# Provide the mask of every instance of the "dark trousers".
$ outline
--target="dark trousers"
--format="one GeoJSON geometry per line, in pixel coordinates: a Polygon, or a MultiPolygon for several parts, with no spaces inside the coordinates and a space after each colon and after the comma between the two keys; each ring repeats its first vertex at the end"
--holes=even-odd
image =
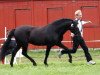
{"type": "MultiPolygon", "coordinates": [[[[73,42],[73,48],[69,50],[70,53],[76,53],[77,50],[79,46],[80,45],[84,51],[87,62],[88,61],[92,60],[92,58],[89,52],[88,47],[87,47],[85,42],[83,38],[84,37],[79,36],[75,36],[72,38],[73,42]]],[[[66,50],[62,50],[61,53],[64,54],[68,53],[69,52],[66,50]]]]}

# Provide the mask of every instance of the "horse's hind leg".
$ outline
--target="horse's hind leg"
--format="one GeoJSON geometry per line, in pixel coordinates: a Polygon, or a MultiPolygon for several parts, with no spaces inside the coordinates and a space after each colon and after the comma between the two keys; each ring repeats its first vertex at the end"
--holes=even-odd
{"type": "Polygon", "coordinates": [[[32,62],[34,66],[37,66],[36,62],[29,56],[27,54],[27,50],[28,44],[26,47],[25,44],[22,48],[22,54],[32,62]]]}
{"type": "Polygon", "coordinates": [[[17,45],[13,51],[12,50],[12,55],[10,63],[11,67],[13,67],[13,64],[14,58],[17,52],[20,48],[21,47],[17,45]]]}

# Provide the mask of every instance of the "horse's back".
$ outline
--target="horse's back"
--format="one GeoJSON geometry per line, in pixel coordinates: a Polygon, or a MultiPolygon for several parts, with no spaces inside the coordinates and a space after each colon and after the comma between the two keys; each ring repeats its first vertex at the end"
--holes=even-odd
{"type": "Polygon", "coordinates": [[[16,31],[20,31],[25,30],[23,31],[28,31],[34,28],[35,27],[29,26],[20,26],[16,28],[16,31]]]}
{"type": "Polygon", "coordinates": [[[41,45],[45,44],[45,40],[46,34],[45,27],[39,27],[25,26],[19,26],[21,27],[17,27],[15,31],[14,35],[16,39],[17,40],[24,44],[26,42],[36,45],[34,44],[38,45],[41,45]]]}
{"type": "Polygon", "coordinates": [[[45,40],[46,40],[48,33],[47,35],[47,30],[46,29],[48,28],[42,27],[37,27],[33,29],[30,34],[29,41],[31,44],[40,45],[45,45],[46,44],[45,40]]]}

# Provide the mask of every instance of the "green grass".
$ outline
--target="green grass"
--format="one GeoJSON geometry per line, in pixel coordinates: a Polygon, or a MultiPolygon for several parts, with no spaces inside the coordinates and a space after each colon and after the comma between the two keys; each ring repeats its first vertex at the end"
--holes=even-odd
{"type": "Polygon", "coordinates": [[[8,65],[4,65],[0,64],[0,75],[100,75],[100,52],[98,49],[97,51],[91,50],[90,52],[93,58],[93,59],[96,63],[96,65],[87,65],[86,62],[83,51],[77,51],[77,53],[76,54],[72,54],[73,58],[73,62],[71,65],[68,61],[68,55],[63,55],[61,59],[58,58],[58,52],[56,51],[51,51],[49,56],[48,61],[49,66],[47,68],[43,63],[45,53],[45,51],[31,51],[27,53],[37,62],[37,66],[33,66],[31,62],[27,59],[23,57],[21,62],[17,64],[16,65],[15,63],[13,68],[9,67],[11,66],[7,64],[8,65]]]}

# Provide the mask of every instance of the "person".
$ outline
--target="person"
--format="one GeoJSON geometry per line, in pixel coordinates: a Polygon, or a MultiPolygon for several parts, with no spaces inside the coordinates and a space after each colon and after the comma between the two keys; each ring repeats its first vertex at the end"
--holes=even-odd
{"type": "MultiPolygon", "coordinates": [[[[15,42],[15,38],[12,38],[10,44],[9,44],[7,49],[6,50],[5,56],[6,56],[12,53],[12,52],[17,45],[16,40],[15,42]]],[[[4,46],[3,44],[0,49],[1,50],[3,50],[4,46]]],[[[5,58],[2,59],[2,64],[4,64],[4,60],[5,58]]],[[[7,30],[7,35],[8,35],[10,31],[7,30]]],[[[0,53],[1,53],[1,52],[0,51],[0,53]]]]}
{"type": "MultiPolygon", "coordinates": [[[[83,21],[82,18],[82,11],[81,10],[77,10],[76,12],[75,10],[75,20],[79,22],[78,23],[77,27],[78,27],[82,37],[83,37],[83,25],[90,23],[93,23],[90,21],[83,21]]],[[[71,33],[71,37],[75,36],[73,35],[75,34],[71,33]]]]}
{"type": "MultiPolygon", "coordinates": [[[[75,13],[75,19],[78,23],[77,27],[76,28],[72,27],[71,31],[73,34],[72,33],[73,37],[72,35],[73,44],[73,48],[68,50],[70,51],[69,52],[72,53],[76,53],[77,50],[79,46],[80,45],[84,51],[86,59],[88,64],[94,64],[92,65],[96,64],[92,59],[91,55],[90,54],[87,46],[82,36],[83,31],[82,33],[83,29],[82,25],[86,24],[87,23],[91,23],[91,21],[83,21],[81,20],[82,16],[82,14],[81,10],[77,10],[75,13]]],[[[61,55],[69,53],[68,52],[67,50],[62,50],[61,52],[60,50],[59,57],[60,59],[61,57],[61,55]]]]}

